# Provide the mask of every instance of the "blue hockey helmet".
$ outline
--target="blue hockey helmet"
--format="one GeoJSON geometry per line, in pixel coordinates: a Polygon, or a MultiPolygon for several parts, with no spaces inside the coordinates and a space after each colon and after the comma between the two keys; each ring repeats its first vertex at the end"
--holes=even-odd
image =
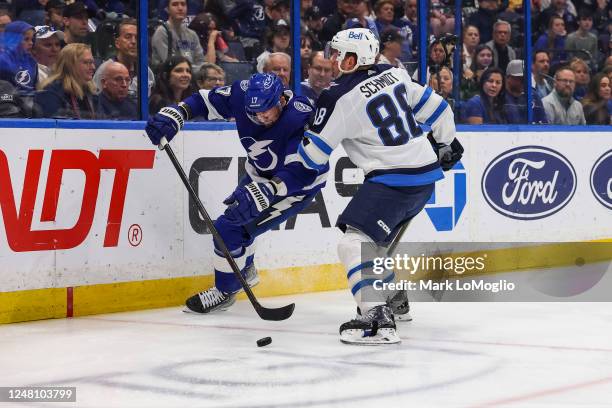
{"type": "Polygon", "coordinates": [[[267,111],[276,106],[281,106],[280,96],[283,94],[284,88],[282,81],[274,73],[258,73],[251,76],[248,82],[248,87],[245,94],[245,109],[248,117],[256,124],[261,124],[257,117],[257,113],[267,111]]]}

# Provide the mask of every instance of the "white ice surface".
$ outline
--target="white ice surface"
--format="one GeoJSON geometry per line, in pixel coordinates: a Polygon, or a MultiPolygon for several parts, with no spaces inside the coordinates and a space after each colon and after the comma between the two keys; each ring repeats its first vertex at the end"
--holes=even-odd
{"type": "Polygon", "coordinates": [[[554,407],[612,407],[612,308],[610,303],[416,303],[412,305],[414,322],[398,323],[402,344],[395,346],[350,346],[339,342],[337,332],[340,324],[353,316],[354,304],[348,292],[342,291],[262,299],[262,305],[279,306],[295,301],[296,310],[292,318],[283,322],[267,322],[260,320],[247,301],[239,301],[230,311],[206,316],[186,314],[175,308],[16,324],[0,326],[0,386],[77,386],[77,403],[17,403],[15,407],[279,407],[554,407]],[[256,347],[256,339],[271,335],[273,344],[262,348],[256,347]]]}

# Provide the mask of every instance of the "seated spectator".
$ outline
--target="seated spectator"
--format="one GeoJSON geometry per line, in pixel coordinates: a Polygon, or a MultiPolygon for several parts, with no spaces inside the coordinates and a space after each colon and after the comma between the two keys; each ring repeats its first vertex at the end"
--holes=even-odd
{"type": "Polygon", "coordinates": [[[443,67],[436,73],[432,74],[430,80],[428,84],[433,90],[444,98],[448,102],[453,110],[455,106],[455,102],[452,97],[453,87],[453,75],[451,70],[447,67],[443,67]]]}
{"type": "Polygon", "coordinates": [[[45,6],[45,10],[46,14],[45,19],[45,24],[53,28],[58,31],[64,31],[64,20],[63,13],[65,5],[64,0],[49,0],[45,6]]]}
{"type": "Polygon", "coordinates": [[[543,33],[545,27],[548,27],[550,18],[554,16],[561,16],[564,21],[565,28],[570,32],[574,32],[578,27],[575,9],[571,1],[565,0],[550,0],[550,6],[545,9],[539,14],[538,19],[533,26],[534,30],[541,29],[543,33]]]}
{"type": "Polygon", "coordinates": [[[6,26],[3,36],[3,50],[0,54],[0,80],[4,80],[9,82],[14,86],[20,94],[31,94],[35,89],[38,73],[36,62],[31,54],[33,43],[34,31],[34,27],[22,21],[14,21],[6,26]]]}
{"type": "Polygon", "coordinates": [[[95,86],[92,80],[95,69],[95,63],[89,45],[74,42],[65,46],[61,51],[52,72],[47,79],[41,86],[41,91],[36,93],[34,100],[35,106],[39,111],[40,117],[70,119],[93,119],[97,117],[95,109],[96,105],[95,86]]]}
{"type": "MultiPolygon", "coordinates": [[[[528,123],[527,101],[527,97],[524,91],[525,86],[523,65],[525,63],[521,60],[511,60],[507,67],[506,72],[504,112],[507,123],[514,124],[523,124],[528,123]]],[[[533,124],[547,124],[548,122],[541,100],[535,91],[533,94],[533,124]]]]}
{"type": "Polygon", "coordinates": [[[506,121],[503,111],[505,89],[504,78],[504,72],[500,69],[496,67],[486,69],[482,75],[479,83],[480,87],[479,94],[468,100],[463,107],[462,112],[462,118],[464,123],[471,124],[504,124],[506,121]]]}
{"type": "Polygon", "coordinates": [[[562,51],[565,49],[566,33],[565,24],[562,18],[558,16],[552,16],[549,20],[548,30],[538,38],[534,46],[535,49],[544,49],[548,51],[551,56],[552,54],[551,63],[553,65],[558,65],[567,59],[566,53],[562,51]]]}
{"type": "Polygon", "coordinates": [[[485,44],[493,50],[493,66],[500,68],[504,72],[510,60],[517,59],[516,51],[509,44],[511,36],[511,27],[509,23],[499,20],[493,26],[493,39],[485,44]]]}
{"type": "Polygon", "coordinates": [[[248,60],[252,60],[261,52],[262,48],[260,39],[264,36],[266,27],[264,7],[259,1],[247,0],[235,0],[235,6],[229,11],[228,16],[233,23],[234,30],[241,42],[245,50],[246,56],[248,60]]]}
{"type": "Polygon", "coordinates": [[[305,19],[307,31],[314,37],[313,47],[316,49],[323,49],[323,45],[320,40],[319,35],[322,29],[323,25],[323,16],[320,11],[318,7],[315,6],[305,12],[305,19]]]}
{"type": "Polygon", "coordinates": [[[290,21],[290,13],[289,0],[264,0],[265,8],[265,22],[267,27],[273,26],[275,21],[281,20],[290,21]]]}
{"type": "Polygon", "coordinates": [[[137,119],[138,111],[137,100],[129,95],[129,85],[131,81],[127,68],[122,64],[118,62],[110,62],[105,65],[101,75],[101,91],[98,97],[98,114],[101,119],[128,120],[132,120],[137,119]]]}
{"type": "Polygon", "coordinates": [[[406,54],[403,49],[402,61],[411,61],[417,57],[414,54],[418,47],[417,30],[417,0],[407,0],[404,4],[404,16],[401,17],[398,22],[399,27],[403,30],[405,39],[409,41],[410,50],[410,54],[406,54]]]}
{"type": "Polygon", "coordinates": [[[278,20],[268,32],[266,43],[266,48],[257,58],[257,72],[263,72],[264,61],[267,55],[271,53],[285,53],[289,55],[292,55],[291,44],[290,28],[284,20],[278,20]]]}
{"type": "Polygon", "coordinates": [[[593,25],[593,20],[591,12],[587,9],[582,9],[579,14],[578,23],[578,30],[568,35],[565,42],[565,50],[584,51],[588,52],[590,58],[585,58],[591,66],[591,67],[596,68],[599,61],[598,40],[597,36],[591,32],[593,25]]]}
{"type": "MultiPolygon", "coordinates": [[[[138,93],[138,57],[137,34],[137,20],[130,18],[122,19],[118,25],[115,32],[115,45],[116,55],[102,63],[93,78],[99,93],[102,89],[100,75],[107,63],[115,61],[124,65],[128,70],[131,80],[129,87],[129,94],[135,97],[138,93]]],[[[147,67],[148,73],[148,95],[151,95],[151,90],[155,83],[155,77],[151,68],[147,67]]]]}
{"type": "Polygon", "coordinates": [[[23,21],[33,26],[42,25],[44,24],[45,15],[44,6],[44,2],[39,1],[27,0],[12,0],[13,8],[15,17],[16,15],[16,20],[23,21]]]}
{"type": "Polygon", "coordinates": [[[230,62],[235,62],[239,60],[229,55],[229,47],[223,37],[222,33],[218,29],[218,23],[216,17],[209,13],[201,13],[190,23],[189,28],[193,30],[198,35],[201,47],[205,52],[205,61],[211,63],[216,63],[217,61],[230,62]]]}
{"type": "Polygon", "coordinates": [[[224,86],[226,80],[225,73],[223,69],[217,65],[212,63],[204,63],[196,75],[196,83],[199,89],[203,89],[210,90],[218,86],[224,86]]]}
{"type": "Polygon", "coordinates": [[[317,100],[323,89],[328,88],[331,82],[333,73],[331,60],[325,58],[323,51],[315,51],[309,60],[309,65],[307,78],[301,82],[301,94],[307,97],[311,102],[315,106],[317,100]]]}
{"type": "MultiPolygon", "coordinates": [[[[427,62],[428,68],[426,78],[426,83],[428,83],[432,72],[436,72],[443,66],[450,67],[450,61],[448,53],[446,48],[440,39],[437,38],[430,42],[429,48],[428,63],[427,62]]],[[[412,77],[413,79],[418,80],[419,76],[419,70],[417,69],[414,73],[412,77]]]]}
{"type": "MultiPolygon", "coordinates": [[[[5,31],[5,26],[12,22],[12,20],[7,10],[0,9],[0,35],[5,31]]],[[[0,41],[1,41],[1,37],[0,36],[0,41]]]]}
{"type": "Polygon", "coordinates": [[[591,80],[590,69],[586,62],[579,58],[575,57],[570,61],[569,66],[574,72],[576,76],[576,85],[574,93],[574,98],[579,101],[583,98],[585,94],[591,80]]]}
{"type": "Polygon", "coordinates": [[[20,96],[14,86],[9,81],[0,80],[0,118],[20,118],[27,117],[26,113],[26,109],[24,109],[20,96]]]}
{"type": "Polygon", "coordinates": [[[605,73],[598,73],[593,78],[590,83],[588,90],[584,98],[580,101],[583,107],[586,123],[590,125],[612,125],[612,91],[610,78],[605,73]]]}
{"type": "MultiPolygon", "coordinates": [[[[399,28],[393,25],[394,19],[394,2],[391,0],[378,0],[374,5],[374,10],[376,18],[375,23],[377,31],[380,34],[387,30],[392,29],[397,31],[399,28]]],[[[364,2],[360,4],[366,4],[364,2]]],[[[364,18],[367,16],[363,16],[364,18]]]]}
{"type": "Polygon", "coordinates": [[[396,28],[392,28],[382,32],[380,40],[380,53],[378,63],[383,64],[388,64],[400,69],[407,70],[400,60],[402,52],[401,48],[403,39],[396,28]]]}
{"type": "Polygon", "coordinates": [[[532,71],[532,83],[539,97],[542,98],[548,95],[553,90],[553,78],[549,76],[550,64],[550,60],[547,52],[542,50],[537,50],[533,56],[532,71]]]}
{"type": "Polygon", "coordinates": [[[95,13],[79,0],[75,2],[67,5],[63,8],[64,38],[65,44],[82,43],[92,46],[94,42],[93,38],[93,34],[89,32],[88,23],[88,19],[94,16],[95,13]]]}
{"type": "Polygon", "coordinates": [[[582,125],[586,124],[582,104],[573,98],[576,81],[576,77],[573,71],[568,67],[561,67],[555,74],[554,89],[549,95],[542,99],[543,106],[544,106],[549,123],[563,125],[582,125]]]}
{"type": "Polygon", "coordinates": [[[190,61],[185,57],[177,55],[170,58],[160,66],[158,71],[156,84],[151,95],[149,106],[149,112],[153,114],[157,113],[162,107],[178,103],[198,90],[192,85],[192,67],[190,61]]]}
{"type": "Polygon", "coordinates": [[[455,23],[454,12],[443,0],[432,0],[431,5],[429,19],[430,29],[434,36],[439,37],[445,34],[454,32],[455,23]]]}
{"type": "Polygon", "coordinates": [[[467,25],[472,25],[478,28],[480,35],[480,40],[482,43],[486,43],[492,40],[494,24],[497,20],[498,10],[498,4],[497,0],[480,0],[478,3],[478,10],[467,18],[467,25]]]}
{"type": "Polygon", "coordinates": [[[480,36],[479,31],[477,27],[472,25],[468,25],[463,32],[463,45],[462,54],[463,70],[469,69],[472,64],[473,59],[475,55],[476,49],[480,43],[480,36]]]}
{"type": "Polygon", "coordinates": [[[32,50],[32,55],[37,63],[38,71],[38,78],[37,85],[42,83],[50,75],[53,66],[57,60],[61,49],[61,41],[63,40],[64,36],[63,32],[54,30],[51,26],[36,26],[35,31],[34,42],[32,50]]]}
{"type": "Polygon", "coordinates": [[[187,9],[187,5],[185,0],[170,0],[167,8],[169,17],[166,24],[160,25],[155,31],[151,39],[152,47],[151,64],[155,67],[167,61],[173,56],[181,56],[187,59],[194,69],[198,70],[205,61],[203,51],[197,34],[192,30],[183,25],[183,22],[186,17],[187,9]]]}
{"type": "Polygon", "coordinates": [[[282,81],[285,87],[288,88],[290,87],[291,70],[291,58],[288,54],[280,52],[275,52],[267,55],[263,62],[263,72],[266,73],[271,72],[277,75],[282,81]]]}
{"type": "Polygon", "coordinates": [[[480,44],[476,49],[474,58],[472,64],[469,69],[463,71],[463,76],[460,87],[460,92],[461,100],[467,100],[478,94],[480,89],[480,79],[484,71],[492,65],[493,61],[493,51],[488,45],[480,44]]]}
{"type": "Polygon", "coordinates": [[[324,44],[331,40],[336,33],[341,30],[346,21],[353,18],[359,19],[362,14],[360,8],[360,7],[364,0],[337,0],[337,8],[335,12],[327,17],[319,36],[320,41],[324,44]]]}

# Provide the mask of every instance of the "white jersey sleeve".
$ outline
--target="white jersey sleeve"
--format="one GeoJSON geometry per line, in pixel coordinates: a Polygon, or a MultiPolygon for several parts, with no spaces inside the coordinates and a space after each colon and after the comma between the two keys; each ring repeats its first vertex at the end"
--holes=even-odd
{"type": "Polygon", "coordinates": [[[413,83],[406,71],[387,65],[377,65],[366,71],[358,71],[353,74],[340,77],[336,83],[322,93],[317,102],[317,109],[304,136],[308,139],[301,147],[299,153],[304,165],[313,168],[324,165],[332,151],[341,143],[350,159],[366,172],[366,177],[379,177],[373,181],[394,185],[422,185],[443,178],[437,158],[420,125],[424,123],[431,127],[438,142],[448,144],[453,140],[455,131],[453,115],[448,103],[430,89],[413,83]]]}

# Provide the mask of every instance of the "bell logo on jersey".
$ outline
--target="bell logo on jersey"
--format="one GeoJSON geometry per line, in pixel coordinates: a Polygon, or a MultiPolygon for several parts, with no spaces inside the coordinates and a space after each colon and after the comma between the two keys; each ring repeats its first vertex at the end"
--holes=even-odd
{"type": "Polygon", "coordinates": [[[467,181],[465,169],[460,160],[450,171],[446,172],[446,177],[442,180],[435,182],[435,189],[430,199],[425,207],[425,211],[435,227],[436,231],[452,231],[458,222],[465,206],[467,198],[466,189],[467,181]],[[439,205],[442,203],[446,204],[449,203],[452,205],[439,205]]]}

